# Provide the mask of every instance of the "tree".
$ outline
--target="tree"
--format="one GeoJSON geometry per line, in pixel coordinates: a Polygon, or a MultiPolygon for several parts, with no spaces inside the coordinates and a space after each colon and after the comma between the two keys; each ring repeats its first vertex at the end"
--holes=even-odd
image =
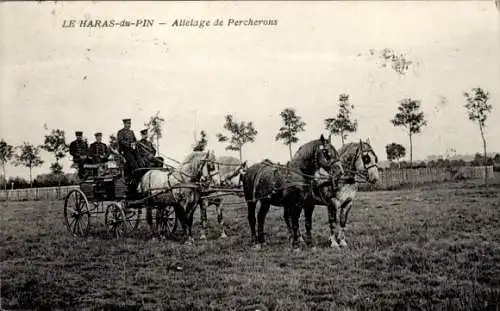
{"type": "Polygon", "coordinates": [[[250,143],[255,141],[255,137],[258,133],[255,129],[252,122],[237,122],[233,120],[233,116],[229,114],[225,118],[225,123],[223,128],[231,133],[231,137],[226,136],[220,133],[217,134],[218,142],[229,142],[225,149],[233,151],[239,151],[239,156],[241,162],[242,160],[242,148],[246,143],[250,143]]]}
{"type": "Polygon", "coordinates": [[[496,163],[500,164],[500,154],[498,153],[497,153],[494,158],[494,163],[496,163]]]}
{"type": "Polygon", "coordinates": [[[44,150],[53,154],[57,162],[51,165],[51,170],[56,174],[62,173],[62,167],[59,162],[59,160],[65,157],[67,152],[69,151],[69,147],[66,143],[65,138],[65,132],[59,129],[51,130],[51,134],[45,136],[44,144],[40,147],[44,150]]]}
{"type": "Polygon", "coordinates": [[[0,161],[2,165],[3,178],[5,179],[5,190],[7,186],[7,179],[6,175],[5,168],[6,163],[10,161],[14,153],[14,149],[12,145],[9,145],[3,138],[0,142],[0,161]]]}
{"type": "Polygon", "coordinates": [[[393,143],[386,145],[386,149],[387,159],[392,162],[393,160],[397,160],[398,161],[406,155],[406,149],[400,144],[394,143],[393,141],[393,143]]]}
{"type": "Polygon", "coordinates": [[[346,139],[347,139],[348,133],[352,133],[356,132],[358,127],[357,120],[351,120],[351,114],[355,106],[349,102],[349,95],[345,94],[339,94],[339,112],[336,118],[331,118],[325,119],[325,128],[333,135],[340,136],[342,144],[343,146],[346,139]]]}
{"type": "Polygon", "coordinates": [[[30,181],[30,188],[32,184],[32,168],[41,166],[45,162],[41,158],[39,154],[40,152],[40,148],[31,144],[25,141],[21,146],[17,146],[18,152],[15,156],[15,160],[14,164],[17,166],[23,166],[29,168],[30,176],[29,183],[30,181]]]}
{"type": "Polygon", "coordinates": [[[410,167],[412,167],[413,159],[413,143],[412,139],[415,134],[421,133],[422,129],[427,125],[427,121],[425,120],[424,113],[420,111],[421,101],[408,98],[404,98],[406,99],[401,100],[399,105],[398,110],[391,122],[395,127],[404,127],[408,132],[409,139],[410,143],[410,167]]]}
{"type": "Polygon", "coordinates": [[[206,132],[202,130],[200,133],[201,137],[198,141],[197,140],[193,146],[193,151],[204,151],[206,146],[208,142],[206,132]]]}
{"type": "Polygon", "coordinates": [[[487,145],[485,137],[485,132],[487,117],[491,113],[492,109],[492,105],[488,103],[489,99],[489,93],[486,91],[478,87],[479,88],[474,88],[469,92],[464,92],[463,94],[467,102],[464,106],[466,108],[469,120],[473,121],[478,123],[483,144],[483,148],[485,171],[485,180],[487,184],[488,178],[488,170],[486,166],[487,156],[487,145]]]}
{"type": "Polygon", "coordinates": [[[159,153],[159,140],[162,136],[162,126],[165,120],[159,116],[160,111],[158,111],[154,116],[150,117],[150,120],[144,125],[148,128],[148,132],[151,140],[153,143],[156,138],[156,148],[158,155],[159,153]]]}
{"type": "Polygon", "coordinates": [[[282,111],[280,115],[284,124],[279,130],[279,131],[275,138],[276,141],[282,140],[284,144],[289,147],[289,151],[290,159],[292,158],[292,152],[291,145],[298,142],[297,134],[303,131],[306,124],[305,122],[301,121],[301,117],[297,115],[294,109],[287,108],[282,111]]]}
{"type": "Polygon", "coordinates": [[[62,168],[64,167],[57,162],[53,163],[52,163],[50,167],[51,172],[56,175],[64,173],[62,172],[62,168]]]}

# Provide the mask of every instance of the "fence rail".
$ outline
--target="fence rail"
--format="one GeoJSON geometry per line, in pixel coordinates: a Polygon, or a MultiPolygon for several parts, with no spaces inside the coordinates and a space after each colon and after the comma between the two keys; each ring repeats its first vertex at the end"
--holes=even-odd
{"type": "MultiPolygon", "coordinates": [[[[455,167],[449,168],[443,167],[411,169],[392,169],[380,171],[381,184],[383,189],[390,189],[406,185],[419,185],[437,182],[442,182],[463,179],[485,179],[485,166],[479,166],[475,167],[469,166],[464,166],[462,167],[455,167]]],[[[486,166],[488,173],[490,179],[494,174],[493,166],[486,166]]]]}
{"type": "MultiPolygon", "coordinates": [[[[463,179],[484,179],[485,175],[485,167],[473,167],[466,166],[455,168],[431,168],[409,169],[398,169],[380,170],[381,189],[392,189],[406,185],[418,185],[430,183],[441,182],[463,179]]],[[[34,188],[7,190],[0,190],[0,201],[19,201],[42,200],[63,200],[72,189],[78,189],[79,185],[69,186],[38,188],[34,188]]],[[[494,174],[493,166],[486,167],[491,178],[494,174]]],[[[367,189],[367,187],[361,187],[361,189],[367,189]]]]}
{"type": "Polygon", "coordinates": [[[0,201],[20,201],[43,200],[61,200],[65,198],[69,192],[73,189],[78,189],[79,187],[77,184],[72,186],[51,187],[37,188],[16,189],[10,190],[0,190],[0,201]]]}

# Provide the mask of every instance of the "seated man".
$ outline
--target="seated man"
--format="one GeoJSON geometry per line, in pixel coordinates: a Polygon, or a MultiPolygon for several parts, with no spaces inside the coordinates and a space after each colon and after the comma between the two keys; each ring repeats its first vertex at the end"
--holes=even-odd
{"type": "Polygon", "coordinates": [[[92,163],[97,164],[104,163],[106,162],[109,155],[109,151],[107,145],[104,143],[102,143],[102,133],[98,132],[99,133],[95,133],[95,135],[96,141],[90,145],[89,150],[88,156],[92,161],[92,163]]]}
{"type": "Polygon", "coordinates": [[[83,131],[75,131],[76,140],[70,143],[69,148],[69,152],[73,159],[74,164],[78,167],[78,175],[80,179],[84,179],[84,173],[83,164],[87,162],[88,147],[87,143],[83,138],[83,131]]]}
{"type": "Polygon", "coordinates": [[[137,151],[139,156],[139,163],[141,167],[159,167],[157,162],[161,161],[155,158],[156,151],[152,142],[148,138],[148,131],[148,129],[141,130],[141,139],[138,143],[137,151]]]}
{"type": "MultiPolygon", "coordinates": [[[[89,146],[89,150],[88,157],[92,164],[102,164],[107,162],[109,154],[108,148],[106,144],[102,143],[102,133],[99,132],[95,134],[96,141],[89,146]]],[[[94,176],[103,174],[104,166],[99,165],[99,168],[93,169],[93,174],[94,176]]]]}

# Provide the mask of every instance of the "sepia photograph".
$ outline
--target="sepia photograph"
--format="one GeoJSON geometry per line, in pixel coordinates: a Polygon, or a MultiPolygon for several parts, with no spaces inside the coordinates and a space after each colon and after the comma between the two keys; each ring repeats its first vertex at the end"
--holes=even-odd
{"type": "Polygon", "coordinates": [[[0,310],[440,310],[500,310],[500,0],[468,1],[6,1],[0,3],[0,310]]]}

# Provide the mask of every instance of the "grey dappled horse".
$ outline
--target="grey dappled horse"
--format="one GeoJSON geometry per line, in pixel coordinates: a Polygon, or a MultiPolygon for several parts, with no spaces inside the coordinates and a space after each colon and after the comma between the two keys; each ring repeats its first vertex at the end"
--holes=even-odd
{"type": "MultiPolygon", "coordinates": [[[[186,241],[187,244],[192,244],[194,240],[192,236],[192,231],[193,215],[200,198],[200,192],[193,185],[193,183],[204,182],[211,182],[215,184],[220,184],[219,174],[217,166],[213,164],[216,158],[213,152],[193,152],[187,156],[177,169],[173,170],[159,170],[153,169],[146,172],[142,177],[138,187],[139,193],[148,193],[153,196],[147,204],[155,205],[161,207],[173,206],[175,210],[176,216],[182,225],[184,232],[187,236],[186,241]]],[[[149,216],[148,222],[152,221],[149,216]]]]}
{"type": "MultiPolygon", "coordinates": [[[[378,158],[368,141],[363,143],[360,139],[360,143],[349,143],[344,145],[339,151],[340,157],[344,171],[343,182],[340,182],[334,190],[331,183],[327,183],[321,184],[316,187],[316,205],[327,205],[329,218],[330,237],[329,239],[331,247],[348,246],[345,237],[345,228],[353,200],[358,190],[358,185],[357,180],[360,179],[376,185],[380,180],[378,168],[378,158]],[[339,224],[339,230],[337,236],[335,236],[335,227],[339,224]],[[337,209],[339,213],[337,218],[337,209]]],[[[320,171],[318,175],[326,174],[320,171]]]]}
{"type": "MultiPolygon", "coordinates": [[[[241,162],[238,158],[229,156],[220,156],[222,157],[217,157],[215,165],[216,165],[220,176],[220,180],[223,187],[232,188],[239,188],[242,182],[242,178],[246,172],[247,166],[247,162],[241,162]]],[[[223,196],[217,196],[201,200],[200,204],[201,226],[202,227],[200,237],[202,239],[206,239],[207,222],[207,207],[212,205],[216,207],[217,220],[221,231],[220,236],[222,239],[227,237],[224,227],[223,212],[223,196]]]]}
{"type": "Polygon", "coordinates": [[[308,243],[312,243],[311,233],[312,227],[312,216],[314,208],[314,202],[313,187],[315,174],[321,168],[328,172],[332,179],[340,178],[342,171],[338,152],[331,144],[330,138],[326,140],[322,134],[319,139],[311,141],[301,146],[297,151],[287,167],[278,166],[267,160],[253,165],[248,168],[243,180],[244,193],[248,208],[248,218],[252,236],[255,240],[255,247],[259,248],[265,242],[264,231],[265,218],[271,205],[283,207],[285,220],[293,245],[298,245],[299,236],[298,223],[301,211],[305,210],[308,243]],[[255,215],[257,202],[261,202],[258,214],[258,230],[256,234],[255,227],[256,222],[255,215]]]}

